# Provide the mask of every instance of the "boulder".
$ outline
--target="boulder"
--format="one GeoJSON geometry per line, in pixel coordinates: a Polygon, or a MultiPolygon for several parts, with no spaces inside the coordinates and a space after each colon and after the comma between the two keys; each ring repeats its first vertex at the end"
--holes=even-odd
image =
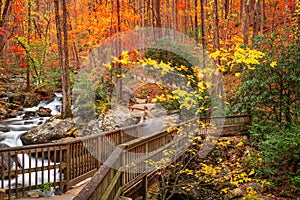
{"type": "Polygon", "coordinates": [[[51,114],[52,110],[50,108],[46,108],[41,106],[40,108],[39,106],[39,108],[36,112],[39,116],[44,117],[48,117],[53,116],[51,114]]]}
{"type": "Polygon", "coordinates": [[[58,140],[62,138],[67,137],[66,133],[70,130],[75,127],[75,123],[74,122],[71,118],[68,118],[63,120],[61,119],[54,119],[40,126],[34,128],[22,135],[20,139],[21,139],[24,145],[37,144],[48,143],[54,140],[58,140]]]}

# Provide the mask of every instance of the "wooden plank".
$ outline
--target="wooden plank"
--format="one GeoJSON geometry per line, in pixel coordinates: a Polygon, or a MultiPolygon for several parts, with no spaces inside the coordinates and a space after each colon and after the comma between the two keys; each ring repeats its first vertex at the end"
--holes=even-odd
{"type": "Polygon", "coordinates": [[[97,192],[98,187],[103,180],[105,180],[106,175],[108,174],[111,169],[111,168],[119,158],[123,152],[123,149],[121,148],[116,148],[114,152],[111,154],[107,160],[100,168],[96,173],[92,179],[77,195],[73,200],[81,200],[88,199],[92,196],[94,192],[97,192]]]}
{"type": "Polygon", "coordinates": [[[96,167],[95,169],[92,170],[88,172],[73,179],[67,182],[67,188],[70,188],[80,182],[84,180],[93,176],[97,171],[96,167]]]}
{"type": "MultiPolygon", "coordinates": [[[[113,188],[117,186],[116,184],[117,184],[119,178],[121,177],[122,173],[119,169],[116,174],[114,176],[110,183],[107,187],[104,193],[101,198],[101,200],[105,200],[108,199],[109,195],[110,196],[113,189],[113,188]]],[[[119,189],[121,186],[122,185],[119,185],[119,189]]]]}
{"type": "Polygon", "coordinates": [[[5,189],[0,188],[0,200],[4,200],[5,198],[5,189]]]}

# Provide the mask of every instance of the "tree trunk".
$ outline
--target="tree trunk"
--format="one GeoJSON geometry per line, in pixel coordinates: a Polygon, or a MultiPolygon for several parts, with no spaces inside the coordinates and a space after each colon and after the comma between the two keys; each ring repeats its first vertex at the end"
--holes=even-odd
{"type": "Polygon", "coordinates": [[[198,30],[199,32],[198,27],[198,17],[197,10],[198,4],[198,0],[194,0],[194,4],[195,8],[194,7],[195,11],[195,17],[194,15],[195,26],[195,39],[198,44],[199,41],[199,37],[198,30]]]}
{"type": "Polygon", "coordinates": [[[2,58],[3,52],[4,47],[6,42],[6,32],[5,34],[6,29],[5,25],[7,20],[8,12],[11,4],[11,0],[6,0],[4,6],[3,10],[1,13],[3,3],[2,0],[0,0],[0,18],[0,32],[1,30],[0,39],[0,58],[2,58]]]}
{"type": "Polygon", "coordinates": [[[264,26],[265,12],[265,4],[264,0],[260,0],[260,10],[261,14],[260,12],[261,16],[261,18],[260,22],[261,20],[260,29],[260,33],[263,34],[264,34],[264,26]]]}
{"type": "Polygon", "coordinates": [[[201,17],[201,36],[202,50],[203,68],[206,68],[206,49],[205,32],[205,20],[204,1],[202,0],[200,0],[201,17]]]}
{"type": "MultiPolygon", "coordinates": [[[[27,34],[27,42],[29,46],[30,42],[31,28],[31,1],[29,0],[28,3],[28,18],[27,27],[28,25],[27,29],[28,33],[27,34]]],[[[31,87],[30,82],[30,66],[28,61],[26,68],[26,90],[29,91],[31,87]]]]}
{"type": "Polygon", "coordinates": [[[156,18],[156,26],[158,27],[162,27],[161,19],[160,8],[160,0],[156,0],[155,4],[156,18]]]}
{"type": "Polygon", "coordinates": [[[72,117],[71,104],[71,95],[70,80],[69,65],[69,61],[68,42],[68,25],[67,21],[68,13],[67,9],[66,0],[62,0],[63,20],[63,25],[64,45],[64,67],[62,73],[62,78],[63,86],[62,84],[63,92],[63,109],[62,117],[65,118],[72,117]]]}
{"type": "Polygon", "coordinates": [[[214,20],[214,41],[213,46],[214,44],[214,50],[218,50],[220,49],[219,34],[219,25],[218,8],[218,3],[217,1],[219,0],[214,0],[213,8],[214,20]]]}
{"type": "Polygon", "coordinates": [[[171,24],[170,28],[173,29],[175,29],[175,0],[172,0],[172,17],[171,24]]]}
{"type": "MultiPolygon", "coordinates": [[[[122,100],[122,79],[116,77],[116,97],[119,102],[122,100]]],[[[117,32],[121,32],[121,24],[120,7],[120,0],[116,0],[117,18],[117,32]]],[[[116,42],[117,42],[116,46],[116,55],[118,58],[121,54],[121,42],[119,38],[118,38],[116,42]]],[[[121,63],[116,63],[116,68],[118,72],[116,73],[121,73],[122,68],[121,63]]]]}
{"type": "Polygon", "coordinates": [[[257,37],[259,29],[259,20],[258,22],[259,16],[259,8],[260,0],[256,1],[253,3],[255,4],[254,7],[254,13],[253,28],[252,44],[252,49],[255,42],[255,38],[257,37]]]}
{"type": "Polygon", "coordinates": [[[62,81],[62,86],[63,100],[61,116],[63,119],[68,117],[72,117],[71,104],[70,80],[69,75],[69,70],[68,49],[68,43],[67,22],[67,9],[65,0],[62,0],[62,5],[63,17],[62,22],[59,12],[60,8],[58,0],[54,0],[55,13],[55,17],[57,36],[58,49],[59,57],[59,63],[61,71],[62,81]],[[64,39],[63,40],[62,33],[63,32],[64,39]]]}
{"type": "Polygon", "coordinates": [[[225,0],[224,3],[224,7],[225,13],[224,18],[227,19],[228,19],[229,13],[229,9],[230,5],[229,7],[230,3],[230,0],[225,0]]]}
{"type": "Polygon", "coordinates": [[[242,22],[242,30],[244,38],[244,45],[248,46],[249,42],[249,5],[248,1],[250,0],[243,0],[243,10],[242,14],[243,12],[242,19],[243,17],[242,22]]]}

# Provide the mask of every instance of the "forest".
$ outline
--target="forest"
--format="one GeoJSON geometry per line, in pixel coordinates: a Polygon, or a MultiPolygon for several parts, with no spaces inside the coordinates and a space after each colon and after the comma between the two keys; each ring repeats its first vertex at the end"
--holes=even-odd
{"type": "MultiPolygon", "coordinates": [[[[233,199],[239,197],[246,199],[300,199],[300,44],[300,0],[79,0],[0,0],[0,116],[2,120],[11,117],[15,117],[22,108],[36,105],[39,101],[48,99],[56,92],[61,92],[63,97],[62,118],[72,117],[72,90],[76,77],[92,50],[120,33],[145,27],[170,29],[181,33],[195,41],[205,55],[214,61],[219,80],[222,79],[222,87],[216,84],[217,97],[223,101],[224,115],[251,115],[251,122],[248,139],[228,142],[220,140],[209,159],[195,158],[183,169],[175,164],[169,168],[161,169],[160,173],[178,173],[184,175],[172,185],[165,184],[162,191],[180,191],[188,196],[198,186],[203,189],[197,191],[197,199],[233,199]],[[187,177],[192,181],[180,183],[187,177]],[[248,187],[250,183],[258,187],[248,187]]],[[[106,75],[99,74],[100,79],[97,83],[95,110],[99,116],[110,109],[113,84],[138,63],[142,65],[155,65],[159,63],[168,71],[174,69],[188,79],[193,88],[199,93],[202,99],[208,97],[209,83],[204,83],[193,64],[173,53],[152,48],[128,52],[123,52],[108,65],[104,65],[110,70],[106,75]]],[[[151,100],[162,103],[168,110],[182,108],[175,97],[161,95],[151,100]]],[[[201,116],[209,115],[214,106],[204,103],[201,107],[201,116]]],[[[166,38],[160,41],[160,45],[174,45],[166,38]]],[[[157,195],[162,199],[167,199],[168,192],[163,192],[157,195]]],[[[189,155],[198,149],[190,148],[189,155]]],[[[185,105],[186,109],[192,106],[185,105]]]]}

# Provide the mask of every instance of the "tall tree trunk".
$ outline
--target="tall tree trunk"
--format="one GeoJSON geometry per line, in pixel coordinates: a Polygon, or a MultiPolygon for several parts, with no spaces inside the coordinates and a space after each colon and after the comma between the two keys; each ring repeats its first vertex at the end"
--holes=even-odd
{"type": "Polygon", "coordinates": [[[194,0],[194,4],[195,8],[194,7],[195,11],[194,21],[195,23],[195,39],[198,44],[199,41],[199,37],[198,22],[198,16],[197,12],[198,14],[197,10],[198,4],[198,0],[194,0]]]}
{"type": "Polygon", "coordinates": [[[62,8],[63,14],[62,21],[59,12],[60,8],[58,0],[54,0],[55,16],[56,25],[57,37],[58,48],[59,58],[59,63],[61,71],[62,81],[62,86],[63,100],[61,116],[63,119],[68,117],[72,117],[71,106],[71,98],[70,85],[69,70],[68,49],[68,43],[67,22],[67,9],[65,0],[62,0],[62,8]],[[63,32],[63,37],[62,35],[63,32]]]}
{"type": "Polygon", "coordinates": [[[179,31],[179,24],[178,9],[177,8],[178,0],[175,0],[175,6],[174,4],[175,12],[175,30],[178,31],[179,31]]]}
{"type": "MultiPolygon", "coordinates": [[[[122,97],[122,79],[116,77],[116,97],[119,102],[121,101],[122,97]]],[[[121,32],[121,24],[120,7],[120,0],[116,0],[117,18],[117,32],[121,32]]],[[[116,54],[117,57],[121,55],[121,42],[119,38],[118,37],[117,41],[116,54]]],[[[121,73],[122,68],[121,63],[116,63],[116,68],[119,74],[120,73],[121,73]]]]}
{"type": "Polygon", "coordinates": [[[261,21],[260,28],[260,34],[264,34],[264,26],[265,12],[265,0],[260,0],[260,10],[261,14],[260,12],[261,16],[261,20],[259,21],[261,21]]]}
{"type": "Polygon", "coordinates": [[[230,1],[231,0],[224,0],[224,7],[225,13],[224,18],[227,19],[228,19],[229,15],[230,1]]]}
{"type": "Polygon", "coordinates": [[[170,5],[169,0],[166,0],[165,8],[166,10],[166,27],[170,29],[171,29],[171,23],[170,20],[171,22],[170,18],[171,18],[169,14],[170,14],[168,11],[170,5]]]}
{"type": "Polygon", "coordinates": [[[155,11],[156,15],[156,26],[158,27],[162,27],[161,19],[160,6],[160,0],[156,0],[155,3],[155,9],[156,13],[155,11]]]}
{"type": "MultiPolygon", "coordinates": [[[[28,32],[27,35],[27,41],[28,45],[30,44],[31,30],[31,1],[29,0],[28,3],[28,12],[27,31],[28,32]]],[[[30,82],[30,66],[28,61],[26,69],[26,90],[29,91],[31,87],[30,82]]]]}
{"type": "Polygon", "coordinates": [[[183,24],[182,31],[183,33],[187,33],[187,26],[188,18],[187,14],[189,11],[188,12],[187,0],[184,0],[185,9],[183,10],[184,14],[183,19],[183,24]]]}
{"type": "Polygon", "coordinates": [[[240,21],[241,23],[243,19],[244,9],[244,2],[247,0],[240,0],[240,19],[239,17],[240,21]]]}
{"type": "Polygon", "coordinates": [[[172,0],[172,14],[171,27],[170,25],[171,29],[175,29],[175,0],[172,0]]]}
{"type": "Polygon", "coordinates": [[[62,26],[63,30],[64,40],[64,66],[62,74],[63,90],[63,109],[62,117],[65,118],[72,117],[71,104],[71,92],[70,81],[69,62],[68,42],[68,20],[67,22],[68,12],[66,2],[66,0],[62,0],[62,4],[63,18],[62,22],[63,22],[62,26]]]}
{"type": "Polygon", "coordinates": [[[282,47],[284,47],[284,44],[286,40],[286,33],[285,33],[287,26],[287,22],[288,8],[288,0],[285,0],[285,4],[284,19],[284,26],[282,32],[282,47]]]}
{"type": "Polygon", "coordinates": [[[6,27],[5,27],[10,6],[11,6],[11,0],[6,0],[3,6],[3,4],[2,0],[0,0],[0,33],[1,31],[0,38],[0,59],[2,58],[3,54],[3,50],[6,43],[6,36],[7,38],[5,31],[6,31],[6,27]],[[2,5],[3,7],[3,11],[2,10],[2,5]]]}
{"type": "Polygon", "coordinates": [[[201,17],[201,38],[202,50],[203,68],[206,68],[206,49],[205,32],[205,21],[204,0],[200,0],[201,17]]]}
{"type": "Polygon", "coordinates": [[[244,45],[248,46],[249,42],[249,0],[243,0],[243,10],[242,14],[243,12],[242,19],[243,17],[242,22],[242,30],[244,38],[244,45]]]}
{"type": "MultiPolygon", "coordinates": [[[[230,34],[229,34],[231,30],[231,27],[229,26],[230,22],[230,18],[229,16],[226,20],[225,36],[224,41],[224,48],[228,47],[227,46],[227,42],[229,36],[230,38],[230,34]]],[[[232,6],[229,0],[228,11],[228,16],[232,15],[231,14],[231,10],[232,6]]]]}
{"type": "Polygon", "coordinates": [[[255,38],[257,37],[259,29],[259,8],[260,0],[253,2],[255,3],[254,8],[254,13],[253,28],[252,43],[252,49],[255,42],[255,38]]]}
{"type": "Polygon", "coordinates": [[[213,46],[214,44],[214,50],[218,50],[220,49],[219,34],[219,25],[218,8],[218,0],[214,0],[213,8],[214,22],[214,41],[213,46]]]}

